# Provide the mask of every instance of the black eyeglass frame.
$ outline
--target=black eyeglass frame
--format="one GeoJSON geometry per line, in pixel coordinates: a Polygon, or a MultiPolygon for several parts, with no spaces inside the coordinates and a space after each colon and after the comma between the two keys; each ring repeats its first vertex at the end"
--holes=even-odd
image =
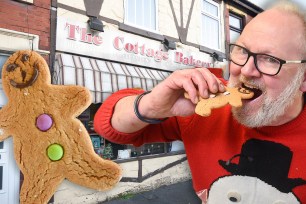
{"type": "Polygon", "coordinates": [[[229,53],[230,61],[239,66],[244,66],[248,61],[251,56],[253,56],[254,60],[254,63],[257,70],[261,73],[266,75],[273,76],[277,75],[280,71],[282,66],[285,64],[293,63],[294,64],[302,63],[306,63],[306,60],[284,60],[274,56],[268,54],[262,53],[255,53],[250,51],[246,48],[242,46],[235,44],[231,43],[230,45],[229,43],[229,53]],[[261,55],[268,56],[279,61],[280,63],[278,70],[275,74],[268,74],[263,72],[258,68],[257,61],[257,55],[261,55]],[[235,62],[231,59],[231,48],[232,46],[236,46],[241,48],[245,51],[247,52],[248,56],[245,63],[243,64],[239,64],[235,62]]]}

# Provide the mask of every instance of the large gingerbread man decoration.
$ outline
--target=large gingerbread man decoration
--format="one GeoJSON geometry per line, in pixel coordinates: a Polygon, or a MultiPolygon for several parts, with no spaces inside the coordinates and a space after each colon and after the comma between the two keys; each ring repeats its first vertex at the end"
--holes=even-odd
{"type": "Polygon", "coordinates": [[[30,204],[47,203],[54,193],[61,182],[66,179],[79,185],[98,190],[106,190],[111,188],[121,179],[121,169],[119,165],[111,161],[102,159],[95,153],[89,136],[86,129],[76,117],[86,109],[91,104],[91,97],[90,93],[86,88],[79,86],[74,86],[52,85],[48,66],[44,59],[37,53],[29,50],[19,51],[12,55],[3,66],[2,75],[3,88],[8,98],[8,103],[0,111],[0,142],[12,135],[14,143],[14,156],[19,167],[24,176],[24,180],[21,188],[20,197],[20,203],[30,204]]]}

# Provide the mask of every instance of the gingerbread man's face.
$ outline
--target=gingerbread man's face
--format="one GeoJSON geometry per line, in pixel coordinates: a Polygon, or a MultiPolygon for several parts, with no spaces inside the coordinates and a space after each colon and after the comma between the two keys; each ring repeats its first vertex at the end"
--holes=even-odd
{"type": "Polygon", "coordinates": [[[38,55],[30,51],[25,51],[23,52],[17,52],[8,59],[6,63],[3,67],[2,73],[3,79],[3,88],[5,92],[9,95],[9,90],[15,90],[9,87],[11,86],[15,88],[22,89],[32,87],[34,87],[38,80],[46,80],[50,77],[47,70],[44,68],[48,66],[43,61],[39,61],[32,55],[38,55]],[[41,75],[39,79],[38,75],[41,75]]]}
{"type": "Polygon", "coordinates": [[[254,93],[251,91],[245,88],[240,87],[237,89],[240,94],[242,99],[251,99],[249,98],[253,97],[254,93]]]}

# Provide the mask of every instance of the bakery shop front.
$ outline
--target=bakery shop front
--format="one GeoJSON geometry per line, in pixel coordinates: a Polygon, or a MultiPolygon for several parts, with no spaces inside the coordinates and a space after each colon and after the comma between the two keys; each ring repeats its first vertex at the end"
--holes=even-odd
{"type": "Polygon", "coordinates": [[[54,71],[53,76],[53,83],[67,85],[71,84],[85,86],[92,92],[92,106],[79,117],[85,124],[91,134],[94,146],[98,154],[109,159],[122,159],[121,154],[127,159],[132,157],[162,153],[166,153],[172,150],[172,144],[149,144],[139,148],[124,146],[113,144],[95,135],[92,125],[93,117],[97,109],[106,98],[116,91],[126,88],[140,88],[146,90],[150,90],[157,84],[166,78],[174,70],[187,67],[213,67],[211,60],[206,55],[203,61],[203,56],[196,56],[197,53],[188,53],[181,49],[171,50],[166,50],[162,44],[152,40],[119,31],[109,31],[102,33],[97,33],[93,34],[89,32],[85,23],[80,23],[58,18],[57,24],[57,32],[56,47],[57,51],[54,71]],[[127,150],[131,152],[122,153],[123,150],[127,150]],[[109,150],[107,154],[105,148],[109,150]],[[109,157],[110,152],[113,154],[109,157]]]}
{"type": "MultiPolygon", "coordinates": [[[[209,55],[178,47],[172,50],[168,48],[161,42],[118,30],[112,29],[102,32],[91,32],[87,24],[69,19],[57,17],[56,40],[56,48],[54,68],[52,75],[52,83],[63,85],[79,85],[87,87],[90,91],[92,96],[92,103],[90,107],[78,117],[84,124],[90,135],[95,152],[103,158],[113,160],[121,165],[124,170],[122,179],[119,185],[126,186],[126,182],[133,183],[129,186],[152,186],[152,183],[161,185],[185,179],[190,177],[189,169],[182,142],[176,141],[169,143],[154,143],[146,144],[140,147],[135,147],[131,145],[122,145],[113,143],[104,139],[102,135],[98,135],[93,128],[93,120],[95,113],[105,99],[113,93],[121,89],[128,88],[138,88],[146,90],[150,90],[177,69],[192,67],[214,67],[213,59],[209,55]],[[173,173],[165,174],[166,170],[170,172],[173,168],[177,177],[173,173]]],[[[59,197],[64,197],[65,190],[56,192],[59,197]]],[[[222,75],[222,69],[213,69],[217,74],[222,75]]],[[[108,196],[112,196],[115,192],[110,191],[108,196]]],[[[64,184],[63,189],[71,189],[64,186],[69,184],[64,184]]]]}

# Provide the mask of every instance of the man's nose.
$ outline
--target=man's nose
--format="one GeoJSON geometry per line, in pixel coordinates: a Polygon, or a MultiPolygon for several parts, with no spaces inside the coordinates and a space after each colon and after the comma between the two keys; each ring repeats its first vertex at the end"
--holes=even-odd
{"type": "Polygon", "coordinates": [[[261,73],[258,70],[255,65],[255,60],[254,56],[250,56],[247,62],[241,69],[241,74],[245,75],[243,76],[252,77],[260,77],[261,73]]]}

